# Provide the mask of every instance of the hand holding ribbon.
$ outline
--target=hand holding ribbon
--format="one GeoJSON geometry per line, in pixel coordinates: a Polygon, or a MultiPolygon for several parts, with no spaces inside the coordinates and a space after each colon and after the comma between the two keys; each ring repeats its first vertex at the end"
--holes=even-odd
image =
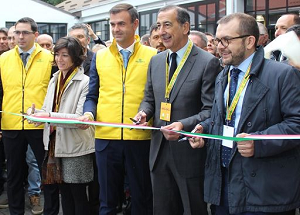
{"type": "Polygon", "coordinates": [[[160,129],[163,134],[167,140],[169,140],[173,141],[178,140],[181,134],[173,131],[181,131],[183,128],[183,124],[180,122],[173,122],[172,124],[165,126],[161,127],[161,129],[160,129]]]}
{"type": "MultiPolygon", "coordinates": [[[[200,148],[204,147],[205,143],[202,137],[191,137],[193,138],[189,138],[189,142],[192,148],[200,148]]],[[[197,125],[196,126],[193,131],[196,131],[193,133],[203,133],[203,127],[199,124],[197,125]]]]}
{"type": "MultiPolygon", "coordinates": [[[[252,157],[254,154],[254,141],[252,140],[245,140],[243,141],[237,141],[237,146],[238,150],[243,157],[252,157]]],[[[235,137],[246,137],[250,135],[246,133],[242,133],[240,134],[239,134],[235,137]]]]}
{"type": "MultiPolygon", "coordinates": [[[[91,114],[87,113],[84,114],[84,115],[76,119],[79,121],[85,122],[92,121],[93,121],[93,118],[91,114]]],[[[76,128],[77,127],[80,129],[85,130],[91,126],[87,124],[76,124],[76,128]]]]}

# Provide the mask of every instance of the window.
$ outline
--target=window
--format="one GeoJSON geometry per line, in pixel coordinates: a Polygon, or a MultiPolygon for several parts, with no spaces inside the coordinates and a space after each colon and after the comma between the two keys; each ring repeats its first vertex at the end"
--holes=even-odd
{"type": "Polygon", "coordinates": [[[154,10],[142,12],[139,13],[139,21],[140,19],[139,28],[139,34],[141,38],[144,34],[150,33],[150,28],[152,24],[157,22],[157,19],[158,9],[156,10],[154,10]]]}
{"type": "Polygon", "coordinates": [[[266,26],[268,30],[270,39],[274,38],[275,29],[275,25],[277,21],[277,20],[282,14],[294,12],[295,13],[299,13],[300,9],[300,0],[244,0],[245,8],[245,13],[249,14],[255,17],[263,18],[265,22],[263,22],[266,26]]]}
{"type": "MultiPolygon", "coordinates": [[[[179,5],[181,7],[186,8],[190,16],[190,24],[192,30],[198,30],[204,32],[208,32],[215,33],[216,25],[217,20],[226,15],[226,0],[204,0],[187,4],[179,5]]],[[[147,33],[149,34],[150,26],[157,21],[157,16],[159,9],[155,10],[139,12],[140,22],[139,31],[140,37],[147,33]]]]}
{"type": "Polygon", "coordinates": [[[190,20],[192,30],[197,30],[203,32],[209,32],[214,34],[216,29],[216,23],[221,17],[225,16],[226,12],[226,0],[212,0],[208,1],[204,1],[187,4],[183,5],[178,5],[187,9],[190,15],[191,21],[190,20]]]}
{"type": "Polygon", "coordinates": [[[106,20],[102,20],[91,23],[90,24],[92,28],[96,35],[100,37],[103,41],[105,41],[109,40],[109,35],[110,37],[109,30],[109,21],[108,19],[106,20]]]}

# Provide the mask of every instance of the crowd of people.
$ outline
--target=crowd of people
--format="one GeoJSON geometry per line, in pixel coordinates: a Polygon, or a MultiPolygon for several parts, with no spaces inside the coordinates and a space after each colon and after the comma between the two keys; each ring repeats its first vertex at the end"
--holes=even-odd
{"type": "MultiPolygon", "coordinates": [[[[143,215],[207,215],[209,210],[212,215],[293,215],[300,204],[300,146],[295,138],[264,138],[266,135],[300,135],[300,84],[299,62],[294,60],[282,50],[273,50],[271,59],[265,59],[264,47],[271,42],[265,25],[256,21],[252,16],[242,13],[232,13],[220,19],[215,34],[191,30],[189,14],[186,9],[173,5],[164,6],[159,10],[156,23],[151,26],[149,33],[140,38],[136,33],[139,23],[137,10],[131,4],[123,3],[110,8],[110,26],[113,40],[104,42],[88,24],[77,23],[68,30],[68,35],[57,40],[55,45],[51,36],[47,34],[39,35],[37,23],[29,17],[20,18],[10,29],[0,28],[0,96],[1,118],[0,167],[0,194],[4,192],[4,183],[7,182],[7,196],[2,195],[0,199],[0,209],[9,207],[10,215],[24,214],[26,188],[33,214],[57,215],[61,206],[64,215],[106,215],[118,214],[122,208],[125,192],[129,204],[122,214],[143,215]],[[76,119],[82,122],[99,121],[117,125],[132,124],[133,129],[117,126],[96,126],[85,123],[72,124],[56,122],[46,123],[26,119],[25,115],[50,119],[76,119]],[[177,131],[218,135],[218,138],[186,137],[177,131]],[[160,129],[134,129],[135,125],[152,126],[160,129]],[[260,139],[247,139],[252,135],[263,135],[260,139]],[[44,194],[44,206],[40,202],[42,190],[44,194]],[[239,138],[233,140],[221,136],[239,138]],[[92,39],[95,45],[89,48],[92,39]]],[[[276,22],[276,38],[292,30],[300,38],[300,17],[295,14],[284,14],[276,22]]]]}

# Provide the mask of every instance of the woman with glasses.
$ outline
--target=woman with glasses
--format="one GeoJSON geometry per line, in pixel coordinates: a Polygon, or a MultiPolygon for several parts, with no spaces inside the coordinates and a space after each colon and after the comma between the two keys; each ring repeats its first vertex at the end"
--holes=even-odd
{"type": "MultiPolygon", "coordinates": [[[[45,197],[45,207],[44,214],[52,214],[49,210],[53,207],[57,207],[57,204],[50,205],[58,201],[58,195],[53,195],[54,192],[58,194],[57,183],[60,190],[61,196],[63,213],[66,215],[76,215],[89,214],[89,209],[86,191],[86,183],[93,181],[93,163],[91,155],[94,151],[94,128],[93,126],[85,130],[78,129],[75,125],[65,124],[50,124],[46,123],[44,129],[44,144],[47,151],[43,166],[43,178],[45,197]]],[[[81,65],[84,59],[84,53],[82,47],[77,39],[70,37],[65,37],[58,40],[54,48],[54,63],[60,70],[55,73],[50,81],[46,96],[42,110],[32,110],[33,106],[27,113],[34,112],[33,116],[37,116],[61,118],[77,118],[82,114],[84,101],[88,91],[89,77],[85,75],[81,65]]],[[[36,126],[40,126],[41,122],[34,122],[36,126]]]]}

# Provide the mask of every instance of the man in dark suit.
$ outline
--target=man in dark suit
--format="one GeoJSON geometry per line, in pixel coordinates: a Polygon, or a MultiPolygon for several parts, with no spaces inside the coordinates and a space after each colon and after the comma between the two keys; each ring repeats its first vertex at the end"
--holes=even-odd
{"type": "Polygon", "coordinates": [[[139,108],[140,112],[134,117],[143,124],[153,117],[155,127],[162,127],[161,131],[154,131],[152,134],[150,152],[150,166],[152,183],[152,187],[154,198],[154,215],[160,214],[164,215],[169,214],[175,215],[180,214],[207,214],[206,205],[203,200],[204,163],[206,155],[205,149],[194,151],[190,146],[187,141],[178,142],[179,136],[171,130],[184,130],[189,131],[193,129],[194,125],[208,118],[210,114],[213,99],[215,78],[219,72],[220,68],[218,59],[193,45],[188,36],[190,29],[190,18],[188,13],[185,9],[172,5],[161,8],[159,12],[157,22],[160,36],[167,50],[153,57],[150,62],[148,69],[148,75],[144,98],[139,108]],[[179,66],[175,69],[174,62],[179,66]],[[168,75],[174,71],[174,75],[168,75]]]}
{"type": "MultiPolygon", "coordinates": [[[[300,99],[300,90],[299,86],[300,74],[296,69],[288,65],[270,60],[264,59],[264,51],[262,47],[256,49],[259,33],[256,21],[252,16],[241,13],[227,15],[219,20],[215,40],[220,54],[226,66],[216,79],[215,100],[212,107],[211,117],[196,127],[199,132],[216,135],[244,137],[248,134],[269,135],[269,134],[288,135],[300,134],[300,99]]],[[[216,205],[216,215],[290,215],[295,214],[295,208],[300,207],[300,175],[299,171],[300,165],[300,149],[299,140],[288,139],[284,140],[267,139],[263,140],[246,140],[237,142],[212,139],[208,139],[206,145],[202,138],[190,138],[190,144],[195,148],[207,146],[207,158],[205,168],[205,176],[204,191],[205,201],[216,205]]]]}

